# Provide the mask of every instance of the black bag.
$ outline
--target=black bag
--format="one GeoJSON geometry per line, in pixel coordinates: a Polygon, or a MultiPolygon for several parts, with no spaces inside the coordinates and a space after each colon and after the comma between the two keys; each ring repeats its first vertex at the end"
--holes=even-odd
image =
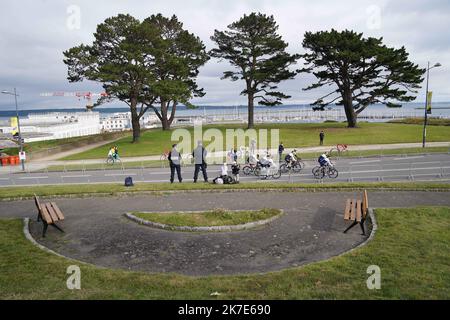
{"type": "Polygon", "coordinates": [[[134,186],[133,182],[132,177],[126,177],[125,182],[125,187],[129,187],[134,186]]]}

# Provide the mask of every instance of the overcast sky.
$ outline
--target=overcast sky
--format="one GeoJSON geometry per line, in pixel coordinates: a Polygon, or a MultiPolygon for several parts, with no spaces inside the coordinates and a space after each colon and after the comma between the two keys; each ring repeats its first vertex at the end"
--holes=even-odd
{"type": "MultiPolygon", "coordinates": [[[[121,1],[117,0],[99,1],[85,0],[2,0],[0,19],[0,90],[10,90],[16,86],[20,95],[19,101],[21,109],[82,107],[85,103],[74,98],[44,98],[39,96],[40,92],[57,91],[85,91],[102,92],[101,85],[88,82],[71,84],[66,81],[67,69],[63,62],[63,51],[82,43],[90,44],[97,25],[108,17],[127,12],[140,20],[158,12],[168,16],[175,13],[187,29],[200,37],[209,50],[213,47],[210,37],[215,29],[223,30],[228,25],[241,17],[244,13],[257,12],[273,14],[280,27],[279,32],[288,43],[290,52],[303,52],[301,44],[305,31],[353,29],[368,36],[383,37],[386,45],[397,47],[404,45],[413,61],[424,67],[428,61],[442,63],[443,67],[431,70],[430,88],[434,93],[434,101],[450,102],[450,0],[386,0],[382,1],[348,0],[337,1],[319,0],[314,1],[288,0],[142,0],[121,1]]],[[[222,74],[228,67],[226,63],[220,63],[211,59],[200,71],[198,82],[206,91],[206,96],[191,102],[200,105],[234,105],[247,103],[245,97],[239,95],[244,83],[220,79],[222,74]]],[[[305,92],[301,90],[313,80],[311,76],[299,75],[295,80],[283,82],[280,88],[293,97],[284,104],[310,103],[321,94],[321,89],[305,92]]],[[[0,110],[12,109],[13,101],[11,96],[0,95],[0,110]]],[[[424,89],[422,89],[416,101],[424,100],[424,89]]],[[[126,106],[116,102],[113,106],[126,106]]]]}

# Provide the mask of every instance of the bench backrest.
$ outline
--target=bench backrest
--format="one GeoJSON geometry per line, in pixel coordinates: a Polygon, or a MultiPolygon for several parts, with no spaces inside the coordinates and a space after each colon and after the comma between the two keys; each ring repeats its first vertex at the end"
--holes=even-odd
{"type": "Polygon", "coordinates": [[[363,218],[365,218],[368,212],[369,205],[368,200],[368,195],[367,190],[364,190],[363,194],[362,211],[363,218]]]}
{"type": "Polygon", "coordinates": [[[34,198],[36,206],[39,211],[41,211],[41,207],[39,199],[37,195],[35,194],[34,193],[34,198]]]}

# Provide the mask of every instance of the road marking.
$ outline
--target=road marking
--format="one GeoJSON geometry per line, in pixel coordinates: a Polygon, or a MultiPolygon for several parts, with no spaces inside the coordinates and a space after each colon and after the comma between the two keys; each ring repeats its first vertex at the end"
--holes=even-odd
{"type": "Polygon", "coordinates": [[[379,162],[382,160],[369,160],[367,161],[351,162],[349,163],[350,165],[357,164],[371,163],[375,162],[379,162]]]}
{"type": "Polygon", "coordinates": [[[413,157],[408,157],[396,158],[392,159],[395,161],[402,160],[406,159],[405,160],[415,159],[424,158],[424,156],[415,156],[413,157]]]}
{"type": "Polygon", "coordinates": [[[47,179],[50,177],[46,176],[39,176],[35,177],[23,177],[17,178],[20,180],[35,179],[47,179]]]}
{"type": "Polygon", "coordinates": [[[10,178],[0,178],[0,180],[10,180],[10,178]]]}
{"type": "Polygon", "coordinates": [[[124,173],[120,174],[106,174],[103,176],[107,177],[122,176],[136,176],[139,174],[135,173],[124,173]]]}
{"type": "Polygon", "coordinates": [[[91,175],[73,175],[71,176],[61,176],[61,178],[78,178],[87,177],[91,177],[91,175]]]}

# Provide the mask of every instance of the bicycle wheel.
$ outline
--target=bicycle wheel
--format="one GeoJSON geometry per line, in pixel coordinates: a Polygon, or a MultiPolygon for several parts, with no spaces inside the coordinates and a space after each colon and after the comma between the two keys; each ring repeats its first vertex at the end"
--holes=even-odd
{"type": "Polygon", "coordinates": [[[316,167],[312,170],[313,175],[315,179],[322,179],[324,176],[324,171],[321,169],[323,168],[318,166],[316,167]]]}
{"type": "Polygon", "coordinates": [[[272,175],[272,178],[276,180],[280,178],[281,176],[281,170],[277,170],[277,172],[272,175]]]}
{"type": "Polygon", "coordinates": [[[247,165],[243,167],[243,173],[248,176],[249,175],[253,172],[253,168],[251,166],[247,165]]]}
{"type": "Polygon", "coordinates": [[[256,167],[253,171],[254,175],[259,177],[261,173],[261,169],[260,167],[256,167]]]}
{"type": "Polygon", "coordinates": [[[338,170],[333,167],[329,167],[327,171],[327,174],[329,178],[336,179],[338,176],[338,170]]]}
{"type": "Polygon", "coordinates": [[[108,157],[106,161],[106,164],[111,165],[115,164],[114,163],[114,159],[112,157],[108,157]]]}
{"type": "Polygon", "coordinates": [[[297,173],[301,171],[303,168],[301,163],[300,162],[296,162],[292,167],[293,171],[297,173]]]}
{"type": "Polygon", "coordinates": [[[288,171],[287,165],[284,163],[280,166],[280,169],[281,173],[287,173],[288,171]]]}

